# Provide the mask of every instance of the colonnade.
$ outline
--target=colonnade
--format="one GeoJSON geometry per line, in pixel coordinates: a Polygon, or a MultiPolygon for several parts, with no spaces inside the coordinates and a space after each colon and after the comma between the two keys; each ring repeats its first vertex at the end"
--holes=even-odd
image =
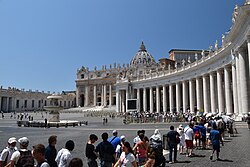
{"type": "MultiPolygon", "coordinates": [[[[229,115],[233,115],[241,117],[249,112],[250,100],[250,63],[249,59],[250,55],[250,41],[248,35],[247,43],[247,47],[241,46],[231,51],[231,55],[225,55],[225,57],[231,57],[230,62],[214,69],[210,69],[205,73],[200,70],[201,72],[192,77],[182,76],[183,80],[178,80],[178,81],[169,83],[169,79],[163,79],[159,77],[158,81],[154,77],[154,81],[150,80],[144,80],[145,85],[135,82],[130,82],[133,86],[134,92],[130,97],[138,100],[138,111],[143,112],[151,112],[164,113],[169,112],[171,113],[180,111],[194,113],[197,111],[201,111],[207,113],[221,113],[229,115]],[[150,85],[146,83],[150,81],[150,85]]],[[[116,96],[117,98],[116,106],[118,112],[126,112],[126,103],[128,90],[127,87],[121,86],[117,88],[116,96]]],[[[206,66],[202,68],[207,68],[206,66]]]]}

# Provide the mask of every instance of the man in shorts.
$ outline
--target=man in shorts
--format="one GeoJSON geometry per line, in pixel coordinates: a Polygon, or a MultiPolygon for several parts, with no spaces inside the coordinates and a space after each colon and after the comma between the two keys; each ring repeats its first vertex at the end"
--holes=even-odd
{"type": "Polygon", "coordinates": [[[210,157],[210,161],[211,160],[213,159],[213,155],[216,150],[217,160],[220,160],[219,156],[220,148],[220,143],[221,141],[223,147],[223,141],[220,133],[217,129],[217,127],[218,126],[214,125],[212,130],[210,132],[210,139],[212,143],[213,147],[213,151],[210,157]]]}
{"type": "Polygon", "coordinates": [[[193,152],[192,154],[193,150],[193,142],[194,136],[193,125],[191,122],[188,127],[187,125],[184,129],[185,140],[186,150],[186,154],[187,158],[188,156],[192,156],[193,152]],[[188,149],[190,149],[190,153],[188,153],[188,149]]]}

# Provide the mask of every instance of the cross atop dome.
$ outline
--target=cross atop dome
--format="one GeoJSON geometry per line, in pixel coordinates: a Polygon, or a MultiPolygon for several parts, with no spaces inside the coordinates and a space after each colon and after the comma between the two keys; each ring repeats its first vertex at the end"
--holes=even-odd
{"type": "Polygon", "coordinates": [[[147,51],[145,47],[144,42],[142,41],[139,51],[147,51]]]}

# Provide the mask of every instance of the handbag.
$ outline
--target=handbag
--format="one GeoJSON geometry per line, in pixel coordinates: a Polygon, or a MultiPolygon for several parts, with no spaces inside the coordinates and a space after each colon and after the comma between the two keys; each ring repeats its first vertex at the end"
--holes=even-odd
{"type": "Polygon", "coordinates": [[[179,136],[176,136],[176,143],[179,144],[180,143],[180,139],[179,136]]]}

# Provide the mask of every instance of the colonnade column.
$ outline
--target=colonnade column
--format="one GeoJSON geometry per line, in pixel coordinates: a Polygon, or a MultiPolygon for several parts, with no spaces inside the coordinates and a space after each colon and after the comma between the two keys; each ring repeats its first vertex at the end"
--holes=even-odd
{"type": "Polygon", "coordinates": [[[178,114],[180,111],[180,106],[181,101],[180,97],[181,99],[180,92],[180,83],[176,83],[176,110],[178,114]]]}
{"type": "Polygon", "coordinates": [[[121,102],[122,100],[121,105],[121,110],[122,112],[126,112],[126,99],[127,91],[126,90],[122,90],[121,93],[121,102]]]}
{"type": "Polygon", "coordinates": [[[225,109],[224,98],[223,93],[224,95],[222,80],[222,72],[219,68],[219,70],[217,70],[217,84],[218,92],[217,90],[218,94],[218,103],[219,113],[225,113],[225,109]]]}
{"type": "Polygon", "coordinates": [[[101,106],[105,105],[104,104],[104,87],[105,86],[101,85],[101,106]]]}
{"type": "MultiPolygon", "coordinates": [[[[247,42],[248,56],[247,54],[248,58],[248,62],[249,64],[248,63],[249,70],[248,75],[249,73],[248,78],[250,81],[250,35],[248,35],[247,38],[247,42]]],[[[248,86],[249,89],[248,90],[249,95],[248,93],[249,97],[250,95],[250,82],[248,82],[249,85],[248,86]]]]}
{"type": "Polygon", "coordinates": [[[203,91],[204,105],[204,112],[207,113],[211,112],[210,109],[209,100],[209,96],[210,98],[208,91],[208,87],[207,82],[208,84],[207,80],[208,80],[206,75],[204,75],[202,79],[203,81],[203,91]]]}
{"type": "Polygon", "coordinates": [[[182,96],[183,98],[183,112],[185,113],[187,110],[188,97],[187,90],[187,85],[186,81],[183,81],[182,84],[183,93],[182,91],[183,95],[182,96]]]}
{"type": "Polygon", "coordinates": [[[116,90],[116,112],[120,112],[120,101],[121,103],[120,95],[120,91],[118,90],[116,90]]]}
{"type": "Polygon", "coordinates": [[[230,74],[229,69],[230,68],[226,67],[224,69],[225,90],[225,94],[226,108],[226,113],[227,115],[231,115],[233,114],[232,105],[232,95],[230,85],[231,80],[230,79],[230,74]]]}
{"type": "Polygon", "coordinates": [[[93,96],[93,106],[96,106],[97,101],[96,103],[97,96],[96,93],[96,85],[94,85],[93,96]]]}
{"type": "Polygon", "coordinates": [[[157,84],[156,89],[156,112],[159,113],[160,113],[160,96],[159,87],[157,84]]]}
{"type": "Polygon", "coordinates": [[[144,86],[143,91],[143,111],[146,112],[147,110],[147,102],[146,93],[146,89],[144,86]]]}
{"type": "Polygon", "coordinates": [[[234,114],[237,115],[239,114],[238,105],[238,99],[237,86],[237,82],[236,69],[236,65],[234,64],[232,64],[232,80],[233,94],[234,110],[234,114]]]}
{"type": "MultiPolygon", "coordinates": [[[[80,106],[79,101],[80,98],[79,93],[79,87],[77,85],[76,92],[76,106],[79,107],[80,106]]],[[[1,104],[0,105],[0,111],[1,109],[1,104]]],[[[0,97],[0,99],[1,99],[1,98],[0,97]]],[[[1,103],[1,100],[0,102],[1,103]]]]}
{"type": "Polygon", "coordinates": [[[140,106],[140,88],[138,88],[137,91],[137,107],[138,111],[141,111],[140,106]]]}
{"type": "Polygon", "coordinates": [[[89,104],[89,86],[86,86],[85,89],[85,102],[84,106],[88,106],[89,104]]]}
{"type": "Polygon", "coordinates": [[[167,104],[166,91],[166,85],[163,85],[163,112],[166,113],[167,111],[167,104]]]}
{"type": "Polygon", "coordinates": [[[110,83],[109,88],[109,105],[111,108],[112,104],[112,85],[110,83]]]}
{"type": "Polygon", "coordinates": [[[201,109],[201,86],[200,79],[198,76],[196,79],[196,92],[197,106],[197,110],[200,111],[201,109]]]}
{"type": "Polygon", "coordinates": [[[215,97],[216,99],[215,94],[215,86],[213,73],[212,71],[209,75],[210,79],[210,94],[211,100],[210,98],[211,102],[211,111],[214,115],[216,112],[216,104],[215,99],[216,101],[215,97]]]}
{"type": "Polygon", "coordinates": [[[104,104],[102,105],[106,106],[107,104],[107,87],[105,83],[104,88],[104,94],[103,98],[104,100],[104,104]]]}
{"type": "Polygon", "coordinates": [[[150,87],[150,113],[154,112],[153,111],[153,89],[154,88],[150,87]]]}
{"type": "Polygon", "coordinates": [[[170,113],[173,113],[173,106],[174,108],[173,103],[173,84],[170,84],[169,87],[169,95],[170,109],[170,113]]]}
{"type": "Polygon", "coordinates": [[[190,104],[190,113],[194,113],[194,101],[195,100],[194,96],[195,98],[194,93],[194,87],[192,79],[190,79],[189,82],[189,90],[190,104]]]}
{"type": "Polygon", "coordinates": [[[246,52],[243,48],[239,48],[239,65],[240,81],[240,90],[241,98],[240,96],[241,102],[242,108],[241,108],[243,116],[244,115],[248,113],[248,94],[247,89],[248,91],[247,85],[248,87],[247,82],[247,74],[246,63],[247,61],[246,52]]]}

